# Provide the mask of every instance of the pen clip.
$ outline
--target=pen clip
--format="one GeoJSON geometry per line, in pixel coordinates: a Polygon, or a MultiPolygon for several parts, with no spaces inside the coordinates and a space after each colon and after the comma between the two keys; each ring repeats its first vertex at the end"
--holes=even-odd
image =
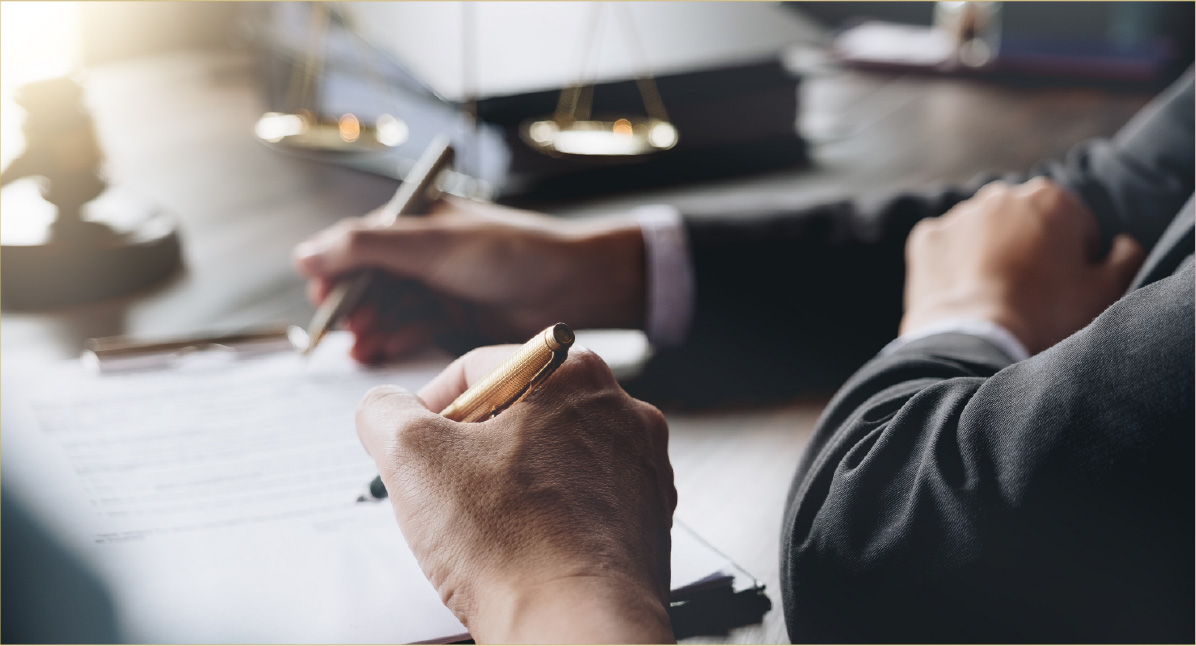
{"type": "Polygon", "coordinates": [[[520,401],[553,373],[564,361],[567,357],[567,349],[553,352],[552,358],[530,379],[525,387],[504,403],[495,407],[486,419],[491,419],[520,401]]]}

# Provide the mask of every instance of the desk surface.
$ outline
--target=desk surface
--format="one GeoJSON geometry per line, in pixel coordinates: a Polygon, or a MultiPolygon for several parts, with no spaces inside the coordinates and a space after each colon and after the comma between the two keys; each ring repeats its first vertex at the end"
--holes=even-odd
{"type": "MultiPolygon", "coordinates": [[[[237,54],[196,52],[102,67],[89,73],[89,92],[114,182],[162,205],[181,219],[186,269],[160,286],[126,298],[43,313],[4,313],[0,334],[4,370],[78,355],[86,338],[122,334],[158,336],[279,321],[305,324],[312,314],[299,279],[290,270],[289,252],[296,242],[342,217],[364,213],[389,198],[395,182],[268,151],[252,138],[252,125],[262,110],[248,59],[237,54]]],[[[670,202],[697,216],[803,204],[855,191],[875,192],[927,182],[964,181],[983,170],[1024,170],[1044,156],[1058,156],[1085,137],[1113,133],[1149,96],[1084,89],[1020,88],[924,76],[893,76],[831,70],[807,79],[801,90],[801,127],[813,143],[813,165],[750,176],[608,196],[581,203],[538,205],[561,215],[582,216],[649,203],[670,202]]],[[[676,516],[766,584],[775,608],[759,625],[741,628],[724,637],[691,639],[686,641],[787,642],[780,602],[778,562],[781,514],[789,481],[824,400],[806,397],[770,407],[670,415],[672,456],[680,502],[676,516]]]]}

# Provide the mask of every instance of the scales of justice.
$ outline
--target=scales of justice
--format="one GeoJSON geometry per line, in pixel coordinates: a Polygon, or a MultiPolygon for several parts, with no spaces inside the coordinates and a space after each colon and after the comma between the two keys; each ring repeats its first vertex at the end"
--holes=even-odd
{"type": "MultiPolygon", "coordinates": [[[[639,161],[674,147],[679,139],[677,130],[670,120],[647,64],[644,49],[628,6],[595,2],[583,42],[581,62],[576,81],[561,91],[555,114],[525,121],[519,129],[520,139],[531,148],[551,157],[630,162],[639,161]],[[605,10],[616,12],[626,44],[637,66],[635,80],[646,114],[591,115],[594,81],[591,69],[605,10]]],[[[287,88],[289,110],[263,114],[254,130],[261,141],[284,150],[347,154],[366,154],[403,144],[408,139],[409,127],[400,117],[383,111],[374,123],[365,123],[354,114],[320,115],[320,78],[323,72],[325,43],[329,28],[334,24],[356,34],[359,62],[380,95],[394,91],[382,78],[377,50],[369,53],[347,14],[329,3],[314,3],[304,61],[295,63],[287,88]]],[[[463,38],[464,78],[473,78],[476,65],[463,38]]],[[[467,98],[462,107],[476,125],[475,102],[467,98]]],[[[469,18],[472,6],[463,2],[463,21],[473,24],[469,18]]],[[[472,30],[463,29],[468,39],[472,30]]]]}

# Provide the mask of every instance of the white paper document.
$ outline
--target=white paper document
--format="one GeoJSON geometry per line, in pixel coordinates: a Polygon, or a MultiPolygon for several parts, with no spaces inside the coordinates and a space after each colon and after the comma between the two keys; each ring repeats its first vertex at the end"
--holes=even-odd
{"type": "MultiPolygon", "coordinates": [[[[4,482],[97,571],[114,601],[123,640],[146,643],[386,643],[452,639],[466,632],[424,577],[398,529],[389,504],[355,502],[377,470],[357,439],[353,421],[356,404],[371,386],[388,382],[416,391],[448,363],[440,358],[385,370],[361,369],[346,358],[344,336],[333,336],[310,363],[292,353],[149,372],[97,375],[74,362],[35,374],[4,375],[2,454],[4,482]]],[[[673,588],[724,579],[729,563],[686,531],[674,531],[673,588]]]]}

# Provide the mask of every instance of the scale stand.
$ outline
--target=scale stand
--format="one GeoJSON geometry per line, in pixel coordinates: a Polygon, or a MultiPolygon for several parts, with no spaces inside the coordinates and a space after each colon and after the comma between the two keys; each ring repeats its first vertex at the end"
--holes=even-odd
{"type": "Polygon", "coordinates": [[[107,185],[98,172],[102,158],[91,117],[83,107],[81,86],[73,79],[64,77],[37,81],[19,88],[15,102],[26,110],[24,129],[27,150],[0,173],[0,209],[3,218],[0,230],[0,305],[7,309],[44,309],[108,298],[150,286],[175,271],[182,264],[177,225],[173,218],[107,185]]]}
{"type": "Polygon", "coordinates": [[[676,128],[670,121],[653,77],[648,68],[646,54],[627,6],[618,4],[613,7],[624,19],[624,28],[630,50],[638,62],[636,82],[647,116],[615,115],[593,118],[590,113],[593,98],[594,82],[585,80],[590,60],[594,54],[602,16],[603,3],[595,3],[583,49],[579,82],[562,90],[555,113],[548,118],[528,120],[521,125],[520,136],[531,148],[551,157],[618,162],[641,161],[653,155],[673,148],[678,142],[679,136],[676,128]]]}
{"type": "Polygon", "coordinates": [[[373,83],[381,90],[393,92],[382,76],[377,53],[368,60],[364,51],[366,46],[343,12],[335,12],[329,2],[313,2],[311,6],[312,19],[305,60],[293,62],[291,78],[287,86],[287,104],[293,111],[267,112],[257,122],[254,132],[259,141],[283,151],[329,153],[347,155],[379,152],[401,145],[409,137],[409,128],[402,119],[383,111],[373,123],[364,123],[352,112],[335,118],[320,113],[326,41],[332,24],[353,34],[361,68],[369,72],[373,83]]]}

